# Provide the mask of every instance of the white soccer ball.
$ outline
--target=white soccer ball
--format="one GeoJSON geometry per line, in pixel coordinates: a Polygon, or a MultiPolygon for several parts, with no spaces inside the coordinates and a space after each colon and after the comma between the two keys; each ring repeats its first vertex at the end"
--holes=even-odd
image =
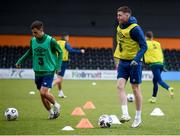
{"type": "Polygon", "coordinates": [[[18,117],[18,113],[17,109],[13,108],[7,108],[4,114],[5,118],[9,121],[16,120],[18,117]]]}
{"type": "Polygon", "coordinates": [[[107,128],[111,127],[112,122],[112,118],[108,115],[104,115],[106,114],[102,115],[99,117],[98,125],[102,128],[107,128]]]}
{"type": "Polygon", "coordinates": [[[128,102],[133,102],[135,99],[134,94],[127,94],[127,98],[128,102]]]}

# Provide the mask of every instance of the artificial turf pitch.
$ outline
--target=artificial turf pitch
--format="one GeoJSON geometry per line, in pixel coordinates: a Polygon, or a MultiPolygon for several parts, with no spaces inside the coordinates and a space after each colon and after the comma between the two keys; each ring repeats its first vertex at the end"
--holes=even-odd
{"type": "MultiPolygon", "coordinates": [[[[65,80],[63,83],[63,88],[64,92],[68,97],[64,99],[57,98],[57,90],[55,86],[51,91],[62,106],[61,116],[57,119],[53,120],[47,120],[48,114],[42,104],[40,99],[39,92],[37,91],[33,80],[6,80],[0,79],[0,134],[3,135],[71,135],[144,135],[148,134],[155,135],[159,135],[180,134],[180,95],[179,86],[180,82],[174,81],[168,81],[169,84],[175,88],[175,95],[174,99],[170,99],[168,92],[163,89],[159,87],[158,99],[156,104],[149,103],[148,100],[151,96],[152,90],[152,83],[149,81],[143,81],[141,86],[143,98],[143,103],[142,118],[143,122],[140,127],[135,129],[130,127],[132,123],[134,117],[135,111],[135,107],[134,102],[128,104],[130,114],[132,118],[130,122],[120,125],[112,125],[111,128],[99,128],[97,123],[100,115],[105,114],[113,114],[119,117],[121,115],[119,102],[118,97],[118,93],[116,89],[116,81],[95,81],[97,85],[92,85],[93,81],[75,80],[65,80]],[[86,116],[71,116],[71,112],[73,111],[75,107],[82,107],[89,100],[93,102],[96,107],[96,110],[84,110],[86,116]],[[19,118],[15,121],[6,121],[4,115],[4,111],[9,107],[15,107],[19,113],[19,118]],[[88,118],[95,128],[92,129],[77,129],[75,128],[78,123],[82,118],[88,118]],[[149,115],[155,107],[160,108],[164,112],[165,116],[159,117],[154,117],[149,115]],[[61,129],[66,126],[71,126],[76,129],[73,131],[62,131],[61,129]],[[29,92],[31,91],[35,91],[35,95],[30,95],[29,92]]],[[[126,92],[131,93],[132,91],[129,82],[126,87],[126,92]]]]}

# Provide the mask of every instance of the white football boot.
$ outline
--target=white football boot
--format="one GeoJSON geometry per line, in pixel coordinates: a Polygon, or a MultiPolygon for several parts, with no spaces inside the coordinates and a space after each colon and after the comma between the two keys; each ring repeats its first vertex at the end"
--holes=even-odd
{"type": "Polygon", "coordinates": [[[122,115],[120,119],[120,122],[123,123],[127,122],[132,118],[128,115],[122,115]]]}
{"type": "Polygon", "coordinates": [[[60,108],[61,108],[60,104],[56,103],[54,106],[54,118],[58,118],[60,114],[60,108]]]}
{"type": "Polygon", "coordinates": [[[142,122],[141,118],[135,118],[135,119],[131,127],[134,128],[135,128],[139,127],[142,122]]]}

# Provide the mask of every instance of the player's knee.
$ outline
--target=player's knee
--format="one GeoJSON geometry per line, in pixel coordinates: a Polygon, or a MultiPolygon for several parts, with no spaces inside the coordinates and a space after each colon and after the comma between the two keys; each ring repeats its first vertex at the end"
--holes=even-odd
{"type": "Polygon", "coordinates": [[[56,80],[56,84],[60,84],[62,81],[62,79],[61,78],[57,78],[56,80]]]}
{"type": "Polygon", "coordinates": [[[117,85],[117,89],[120,91],[124,91],[126,82],[126,79],[122,78],[120,78],[119,80],[118,78],[117,85]]]}
{"type": "Polygon", "coordinates": [[[46,90],[42,89],[40,91],[40,95],[44,97],[46,96],[47,92],[46,90]]]}
{"type": "Polygon", "coordinates": [[[46,92],[40,91],[40,95],[44,97],[45,97],[46,94],[44,93],[46,92]]]}
{"type": "Polygon", "coordinates": [[[156,78],[153,78],[153,82],[157,82],[156,78]]]}
{"type": "Polygon", "coordinates": [[[132,91],[133,89],[134,93],[138,93],[140,90],[139,86],[137,85],[132,85],[132,91]]]}
{"type": "Polygon", "coordinates": [[[158,80],[158,84],[163,84],[164,81],[162,80],[158,80]]]}
{"type": "Polygon", "coordinates": [[[158,82],[155,80],[153,80],[153,84],[157,84],[158,82]]]}
{"type": "Polygon", "coordinates": [[[124,86],[120,84],[119,85],[118,83],[117,88],[119,91],[123,91],[124,90],[124,86]]]}

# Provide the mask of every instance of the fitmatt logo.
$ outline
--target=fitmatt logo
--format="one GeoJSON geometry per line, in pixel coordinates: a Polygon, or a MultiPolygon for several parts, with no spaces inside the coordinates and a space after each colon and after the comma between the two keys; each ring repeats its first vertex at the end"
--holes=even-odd
{"type": "Polygon", "coordinates": [[[102,76],[102,73],[100,72],[93,73],[85,72],[72,72],[72,78],[88,78],[86,79],[91,78],[99,78],[99,80],[102,76]]]}

